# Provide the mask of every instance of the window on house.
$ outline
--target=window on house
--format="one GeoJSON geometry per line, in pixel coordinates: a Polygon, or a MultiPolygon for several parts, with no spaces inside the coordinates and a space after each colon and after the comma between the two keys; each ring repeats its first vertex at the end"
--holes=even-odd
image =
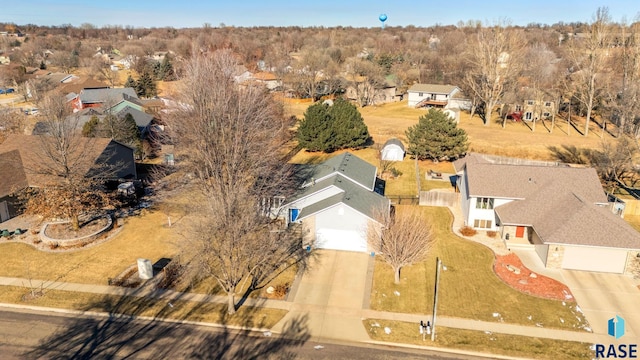
{"type": "Polygon", "coordinates": [[[536,103],[532,100],[527,100],[527,105],[533,105],[536,103]]]}
{"type": "Polygon", "coordinates": [[[544,118],[548,118],[550,117],[550,113],[548,112],[544,112],[543,115],[544,118]]]}
{"type": "Polygon", "coordinates": [[[479,209],[493,209],[494,205],[494,199],[492,198],[477,198],[476,203],[476,208],[479,209]]]}
{"type": "Polygon", "coordinates": [[[524,115],[524,119],[527,120],[532,120],[532,117],[533,113],[531,112],[526,112],[524,115]]]}
{"type": "Polygon", "coordinates": [[[521,112],[522,110],[522,106],[520,105],[516,105],[515,108],[515,110],[513,111],[517,112],[521,112]]]}
{"type": "Polygon", "coordinates": [[[418,94],[419,97],[423,97],[424,93],[420,92],[418,94]]]}
{"type": "Polygon", "coordinates": [[[550,102],[545,102],[544,106],[547,107],[551,107],[552,105],[552,103],[550,102]]]}
{"type": "Polygon", "coordinates": [[[480,220],[476,219],[475,221],[474,219],[474,228],[491,228],[492,226],[492,220],[480,220]]]}

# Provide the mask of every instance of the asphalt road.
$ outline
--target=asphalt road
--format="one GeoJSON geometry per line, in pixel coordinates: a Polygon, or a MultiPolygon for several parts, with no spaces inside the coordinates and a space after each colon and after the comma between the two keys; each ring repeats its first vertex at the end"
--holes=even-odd
{"type": "Polygon", "coordinates": [[[223,359],[349,359],[357,360],[428,359],[438,360],[453,359],[472,360],[478,357],[412,349],[406,349],[372,345],[355,345],[320,342],[310,339],[303,329],[293,326],[288,338],[273,336],[267,337],[260,333],[251,333],[223,328],[153,321],[112,318],[92,317],[0,309],[0,358],[4,360],[17,359],[223,359]]]}

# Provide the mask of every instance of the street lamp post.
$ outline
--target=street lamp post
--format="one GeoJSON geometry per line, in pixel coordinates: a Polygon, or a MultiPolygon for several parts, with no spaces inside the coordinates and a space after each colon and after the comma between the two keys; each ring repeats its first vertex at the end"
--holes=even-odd
{"type": "Polygon", "coordinates": [[[432,318],[431,327],[431,341],[435,341],[436,323],[437,306],[438,298],[439,279],[440,275],[440,270],[442,266],[441,260],[437,257],[436,270],[436,274],[434,294],[434,301],[432,318]]]}

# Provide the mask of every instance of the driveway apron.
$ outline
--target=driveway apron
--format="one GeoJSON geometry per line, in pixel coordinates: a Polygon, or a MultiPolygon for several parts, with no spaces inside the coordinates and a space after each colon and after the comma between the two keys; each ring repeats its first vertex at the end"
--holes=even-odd
{"type": "Polygon", "coordinates": [[[367,341],[369,338],[362,324],[362,307],[365,296],[365,288],[368,264],[370,256],[364,253],[330,250],[316,250],[315,256],[308,271],[303,275],[296,292],[290,312],[274,327],[274,331],[278,331],[285,326],[287,321],[303,316],[307,316],[307,327],[311,336],[317,338],[327,338],[354,341],[367,341]]]}
{"type": "Polygon", "coordinates": [[[565,284],[569,287],[590,324],[594,333],[607,334],[608,320],[617,315],[624,319],[626,332],[622,339],[640,339],[640,292],[634,280],[629,276],[614,274],[567,270],[562,270],[562,274],[565,284]]]}

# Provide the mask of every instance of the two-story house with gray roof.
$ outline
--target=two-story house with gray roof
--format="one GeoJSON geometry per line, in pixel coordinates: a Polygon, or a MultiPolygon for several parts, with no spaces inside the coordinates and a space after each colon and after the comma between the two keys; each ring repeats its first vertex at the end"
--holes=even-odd
{"type": "Polygon", "coordinates": [[[390,201],[375,191],[377,168],[348,152],[329,159],[323,163],[306,168],[304,182],[296,195],[282,206],[280,213],[287,214],[287,223],[298,223],[302,225],[306,243],[316,248],[365,252],[371,251],[367,241],[367,229],[371,222],[376,222],[375,215],[377,210],[390,211],[390,201]]]}
{"type": "Polygon", "coordinates": [[[616,273],[630,273],[640,249],[640,234],[611,210],[595,169],[563,166],[521,165],[513,163],[502,163],[478,154],[473,154],[453,163],[458,175],[457,186],[461,194],[461,206],[466,225],[479,230],[490,230],[498,232],[508,248],[521,247],[533,247],[546,267],[616,273]]]}

